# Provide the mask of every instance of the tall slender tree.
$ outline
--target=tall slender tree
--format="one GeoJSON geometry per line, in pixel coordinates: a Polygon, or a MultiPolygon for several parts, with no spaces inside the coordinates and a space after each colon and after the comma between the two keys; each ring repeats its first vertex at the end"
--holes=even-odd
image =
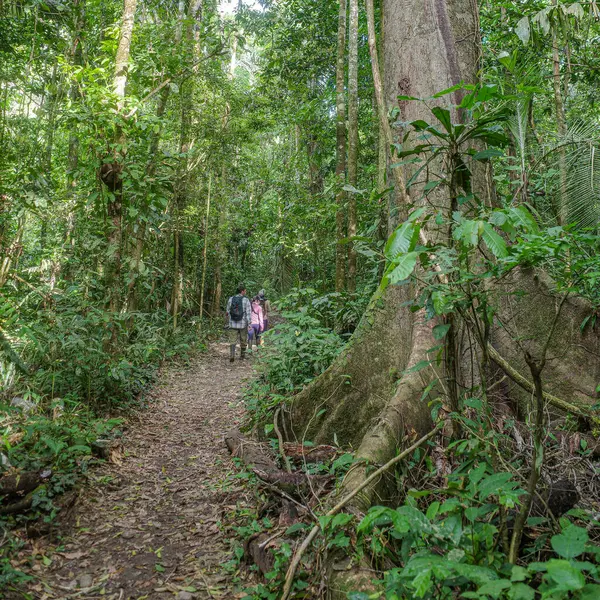
{"type": "MultiPolygon", "coordinates": [[[[119,124],[115,141],[112,162],[107,162],[103,167],[103,179],[108,184],[109,190],[107,213],[110,221],[108,237],[109,247],[109,256],[106,268],[106,281],[109,292],[109,306],[112,311],[118,311],[121,307],[121,277],[123,233],[123,188],[122,175],[125,158],[124,149],[126,138],[123,129],[119,124]]],[[[137,4],[137,0],[124,0],[119,39],[116,55],[113,87],[117,100],[117,111],[122,112],[124,108],[132,38],[137,4]]]]}
{"type": "MultiPolygon", "coordinates": [[[[356,189],[358,181],[359,135],[358,112],[358,43],[359,11],[358,0],[349,0],[349,40],[348,63],[348,183],[356,189]]],[[[356,288],[357,255],[352,239],[357,233],[357,193],[351,192],[348,197],[347,226],[348,238],[350,238],[348,245],[348,255],[347,288],[349,292],[355,292],[356,288]]]]}
{"type": "Polygon", "coordinates": [[[336,199],[337,208],[336,215],[336,268],[335,283],[336,291],[341,292],[345,287],[345,276],[346,252],[342,242],[346,234],[345,227],[345,207],[346,195],[343,189],[345,183],[346,167],[346,114],[345,91],[345,56],[347,17],[347,0],[339,0],[336,76],[336,181],[338,188],[336,199]]]}

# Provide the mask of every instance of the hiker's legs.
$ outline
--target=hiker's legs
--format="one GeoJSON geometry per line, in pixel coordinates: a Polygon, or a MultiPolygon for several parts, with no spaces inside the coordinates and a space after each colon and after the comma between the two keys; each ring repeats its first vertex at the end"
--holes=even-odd
{"type": "Polygon", "coordinates": [[[258,347],[260,343],[260,326],[257,324],[252,324],[252,327],[251,325],[252,330],[251,337],[254,342],[255,345],[258,349],[258,347]]]}
{"type": "Polygon", "coordinates": [[[236,331],[238,331],[238,337],[240,345],[241,351],[241,359],[245,358],[245,354],[247,346],[247,338],[248,338],[246,329],[241,329],[236,331]]]}
{"type": "Polygon", "coordinates": [[[230,348],[230,361],[233,362],[235,355],[235,351],[236,347],[239,337],[239,331],[241,331],[237,329],[231,328],[227,330],[227,336],[230,348]]]}
{"type": "Polygon", "coordinates": [[[249,327],[247,337],[249,349],[251,351],[252,349],[254,333],[254,331],[253,327],[249,327]]]}
{"type": "Polygon", "coordinates": [[[261,344],[261,338],[262,330],[259,325],[252,326],[255,328],[255,335],[257,348],[262,345],[261,344]]]}

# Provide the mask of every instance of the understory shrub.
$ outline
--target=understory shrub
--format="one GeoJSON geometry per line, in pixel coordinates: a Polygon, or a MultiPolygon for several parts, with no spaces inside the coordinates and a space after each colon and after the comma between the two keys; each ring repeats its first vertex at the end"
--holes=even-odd
{"type": "Polygon", "coordinates": [[[319,321],[310,315],[304,310],[296,312],[282,311],[281,316],[285,321],[276,325],[265,334],[265,345],[261,352],[259,363],[260,377],[251,384],[246,394],[247,407],[254,423],[259,421],[274,407],[285,401],[287,396],[297,391],[323,372],[328,367],[344,346],[344,339],[329,329],[320,326],[319,321]]]}
{"type": "Polygon", "coordinates": [[[375,284],[353,293],[345,292],[333,292],[322,294],[312,288],[295,288],[288,294],[279,300],[277,304],[280,310],[296,313],[302,312],[316,320],[321,327],[342,332],[346,334],[353,332],[365,311],[368,303],[376,287],[375,284]]]}
{"type": "Polygon", "coordinates": [[[18,546],[18,539],[9,533],[14,527],[36,519],[52,521],[59,510],[54,499],[74,485],[78,477],[100,458],[101,451],[95,444],[100,440],[107,441],[120,435],[121,418],[112,418],[143,403],[144,392],[153,381],[162,361],[176,358],[185,360],[193,350],[204,349],[206,337],[212,330],[207,323],[200,337],[194,323],[184,321],[174,332],[171,317],[166,311],[113,313],[103,309],[101,300],[81,288],[73,287],[50,292],[40,300],[40,294],[31,294],[19,305],[7,295],[0,298],[0,478],[4,473],[37,472],[45,475],[32,493],[29,509],[0,517],[0,534],[4,530],[4,543],[0,544],[0,587],[23,580],[23,575],[11,566],[8,557],[18,546]]]}

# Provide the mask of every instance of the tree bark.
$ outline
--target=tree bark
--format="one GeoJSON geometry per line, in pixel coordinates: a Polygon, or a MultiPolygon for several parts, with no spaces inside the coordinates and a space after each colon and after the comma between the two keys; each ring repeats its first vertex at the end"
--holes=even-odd
{"type": "Polygon", "coordinates": [[[124,0],[123,14],[118,47],[116,57],[114,83],[114,90],[118,100],[118,109],[122,109],[125,96],[125,90],[127,79],[129,65],[131,42],[134,24],[137,0],[124,0]]]}
{"type": "MultiPolygon", "coordinates": [[[[109,256],[106,269],[106,283],[109,295],[109,307],[111,311],[118,311],[121,307],[121,276],[123,232],[122,213],[123,209],[122,174],[124,159],[124,154],[122,150],[115,153],[111,167],[112,171],[111,179],[112,183],[109,187],[110,196],[108,200],[107,210],[110,222],[108,240],[109,256]]],[[[119,41],[116,56],[114,79],[114,91],[117,98],[117,109],[122,112],[125,101],[125,94],[137,0],[124,0],[119,41]]],[[[125,142],[125,135],[119,126],[115,142],[122,146],[125,142]]]]}
{"type": "MultiPolygon", "coordinates": [[[[78,125],[74,123],[69,133],[68,152],[68,167],[66,179],[65,179],[67,187],[66,194],[68,201],[68,212],[66,228],[65,245],[67,247],[73,245],[74,241],[74,233],[76,226],[76,213],[73,199],[77,182],[75,178],[75,174],[78,166],[79,152],[79,138],[77,134],[78,125]]],[[[74,66],[81,66],[83,62],[82,35],[85,22],[85,0],[74,0],[73,5],[74,16],[72,48],[71,48],[72,62],[74,66]]],[[[76,81],[72,80],[69,95],[72,103],[76,103],[80,96],[79,87],[76,81]]]]}
{"type": "Polygon", "coordinates": [[[202,322],[204,309],[204,292],[206,277],[208,244],[209,232],[209,222],[211,198],[212,176],[213,175],[209,174],[208,192],[207,196],[206,207],[204,239],[203,254],[203,263],[202,276],[200,290],[200,307],[199,309],[200,323],[202,322]]]}
{"type": "MultiPolygon", "coordinates": [[[[183,217],[189,194],[189,182],[190,178],[188,153],[191,149],[192,141],[192,119],[194,92],[196,88],[194,78],[190,77],[182,84],[181,99],[181,130],[179,150],[180,155],[185,155],[181,162],[178,174],[176,191],[173,204],[176,216],[174,220],[173,245],[173,278],[172,305],[173,327],[177,327],[178,317],[183,303],[185,274],[184,269],[184,254],[183,217]]],[[[189,5],[188,16],[188,23],[185,36],[187,46],[186,50],[190,52],[190,65],[196,65],[192,67],[193,72],[197,72],[197,58],[200,50],[199,39],[196,34],[198,25],[202,15],[202,0],[195,0],[189,5]]]]}
{"type": "Polygon", "coordinates": [[[341,292],[345,287],[345,274],[346,252],[341,240],[345,238],[345,205],[346,195],[343,189],[345,182],[346,160],[346,118],[345,95],[345,52],[347,0],[339,0],[336,79],[336,181],[338,188],[336,195],[336,272],[335,283],[336,291],[341,292]]]}
{"type": "MultiPolygon", "coordinates": [[[[429,408],[422,390],[436,377],[433,366],[406,373],[410,367],[428,359],[428,350],[436,345],[431,331],[435,322],[427,322],[421,313],[412,313],[407,305],[417,292],[408,286],[389,286],[382,296],[377,292],[348,346],[325,373],[294,398],[291,411],[292,425],[296,435],[320,443],[336,442],[358,446],[357,456],[365,468],[355,468],[346,480],[345,487],[351,489],[364,480],[368,464],[378,464],[394,453],[402,439],[413,434],[424,434],[431,426],[429,408]]],[[[372,0],[367,0],[369,38],[374,80],[381,122],[390,148],[393,133],[387,118],[387,106],[399,106],[402,120],[432,119],[421,103],[396,103],[396,97],[401,94],[428,97],[461,81],[474,82],[479,54],[476,7],[470,0],[383,0],[384,36],[383,50],[385,81],[383,86],[378,66],[372,0]]],[[[401,211],[406,212],[408,202],[401,169],[392,169],[401,211]]],[[[360,506],[367,506],[374,497],[375,487],[368,486],[361,495],[360,506]]],[[[459,104],[463,95],[458,90],[451,100],[459,104]]]]}
{"type": "MultiPolygon", "coordinates": [[[[358,176],[359,135],[358,126],[358,31],[359,21],[358,0],[349,0],[350,4],[349,29],[348,86],[348,184],[356,188],[358,176]]],[[[356,290],[357,254],[351,239],[357,235],[357,195],[351,192],[348,197],[348,215],[347,236],[350,240],[348,246],[347,290],[353,294],[356,290]]]]}
{"type": "MultiPolygon", "coordinates": [[[[562,91],[560,65],[560,58],[557,25],[553,25],[552,30],[552,51],[553,73],[553,83],[555,114],[558,135],[563,139],[566,134],[566,121],[562,91]]],[[[558,206],[556,208],[556,213],[558,224],[563,225],[567,216],[566,166],[566,157],[565,148],[561,147],[559,151],[559,181],[560,185],[558,206]]],[[[555,0],[553,5],[557,6],[557,0],[555,0]]]]}

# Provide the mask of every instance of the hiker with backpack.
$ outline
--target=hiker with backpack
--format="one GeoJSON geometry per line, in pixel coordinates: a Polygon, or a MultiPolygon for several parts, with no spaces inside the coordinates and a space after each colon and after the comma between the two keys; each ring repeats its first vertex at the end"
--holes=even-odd
{"type": "Polygon", "coordinates": [[[247,346],[247,333],[252,321],[252,310],[250,301],[246,296],[246,285],[240,284],[237,289],[236,295],[230,297],[227,303],[228,331],[228,337],[230,345],[230,362],[234,362],[236,346],[239,341],[240,346],[240,359],[244,359],[247,346]]]}
{"type": "Polygon", "coordinates": [[[252,299],[251,306],[251,326],[248,331],[249,333],[249,341],[250,349],[252,352],[252,346],[254,341],[257,348],[261,345],[261,336],[264,326],[263,311],[258,295],[252,299]]]}

